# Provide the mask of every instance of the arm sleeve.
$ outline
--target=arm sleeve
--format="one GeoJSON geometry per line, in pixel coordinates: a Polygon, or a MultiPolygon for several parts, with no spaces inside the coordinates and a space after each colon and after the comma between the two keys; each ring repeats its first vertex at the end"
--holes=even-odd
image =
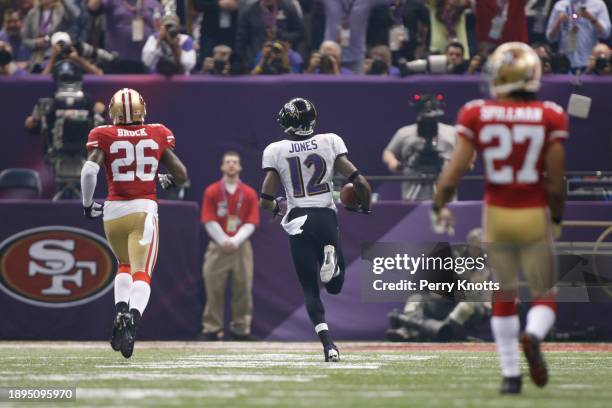
{"type": "Polygon", "coordinates": [[[546,102],[544,105],[546,110],[547,120],[547,130],[546,139],[548,144],[565,141],[569,136],[569,120],[567,115],[563,108],[556,104],[551,102],[546,102]]]}
{"type": "Polygon", "coordinates": [[[147,40],[142,50],[142,61],[149,69],[154,70],[162,54],[161,48],[157,46],[157,40],[154,35],[150,35],[147,40]]]}
{"type": "Polygon", "coordinates": [[[201,222],[206,223],[210,221],[214,221],[217,222],[216,211],[216,204],[214,201],[210,187],[205,190],[203,196],[201,214],[201,222]]]}
{"type": "Polygon", "coordinates": [[[100,168],[98,164],[94,162],[90,161],[86,161],[81,171],[81,184],[82,198],[83,206],[88,207],[93,204],[93,196],[95,191],[97,180],[97,176],[100,168]]]}
{"type": "Polygon", "coordinates": [[[196,53],[194,47],[193,40],[189,35],[181,45],[182,52],[181,53],[181,64],[185,72],[185,73],[189,73],[193,69],[196,64],[196,53]]]}
{"type": "Polygon", "coordinates": [[[272,146],[267,146],[263,153],[262,162],[262,169],[265,170],[271,170],[278,171],[275,160],[274,154],[274,150],[272,146]]]}
{"type": "Polygon", "coordinates": [[[471,103],[468,103],[459,111],[455,128],[458,136],[462,137],[468,141],[473,145],[476,145],[475,124],[479,109],[471,103]]]}
{"type": "Polygon", "coordinates": [[[255,225],[248,223],[244,223],[240,228],[235,235],[228,239],[233,242],[235,246],[239,246],[253,234],[255,230],[255,225]]]}
{"type": "Polygon", "coordinates": [[[610,35],[611,28],[611,24],[608,10],[604,3],[602,3],[597,12],[595,16],[604,29],[603,33],[599,34],[599,38],[603,40],[607,39],[610,35]]]}
{"type": "Polygon", "coordinates": [[[348,151],[346,146],[342,138],[336,134],[332,134],[331,136],[332,140],[331,142],[333,151],[336,158],[342,155],[347,155],[348,151]]]}
{"type": "Polygon", "coordinates": [[[216,242],[217,244],[222,245],[228,238],[228,237],[223,230],[220,225],[217,221],[209,221],[205,223],[205,228],[210,238],[216,242]]]}
{"type": "Polygon", "coordinates": [[[560,11],[559,6],[558,8],[556,4],[554,5],[549,18],[546,30],[546,37],[548,41],[552,42],[556,42],[559,40],[559,36],[562,29],[561,28],[555,36],[552,35],[552,30],[555,24],[559,17],[560,11]]]}

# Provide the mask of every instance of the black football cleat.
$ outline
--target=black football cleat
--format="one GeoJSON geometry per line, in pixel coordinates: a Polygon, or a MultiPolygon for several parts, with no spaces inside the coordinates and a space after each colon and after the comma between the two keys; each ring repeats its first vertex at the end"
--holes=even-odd
{"type": "Polygon", "coordinates": [[[121,351],[121,346],[123,335],[124,328],[125,328],[123,316],[125,313],[118,312],[113,321],[112,336],[110,342],[112,349],[116,351],[121,351]]]}
{"type": "Polygon", "coordinates": [[[540,340],[528,333],[523,333],[520,338],[521,346],[528,362],[530,376],[534,384],[539,387],[544,387],[548,382],[548,370],[542,353],[540,347],[540,340]]]}
{"type": "Polygon", "coordinates": [[[503,377],[503,378],[500,390],[500,394],[520,394],[522,386],[522,376],[518,376],[514,377],[503,377]]]}
{"type": "Polygon", "coordinates": [[[332,344],[325,346],[324,345],[324,350],[325,362],[339,362],[340,360],[340,354],[338,349],[336,345],[332,343],[332,344]]]}
{"type": "Polygon", "coordinates": [[[133,353],[137,322],[140,316],[138,311],[133,309],[133,310],[123,315],[123,320],[125,327],[123,331],[123,335],[121,345],[121,353],[126,359],[131,357],[133,353]]]}

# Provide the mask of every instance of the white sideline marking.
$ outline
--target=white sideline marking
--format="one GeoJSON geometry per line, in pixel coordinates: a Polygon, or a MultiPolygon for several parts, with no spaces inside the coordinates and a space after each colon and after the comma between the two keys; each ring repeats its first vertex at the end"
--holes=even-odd
{"type": "Polygon", "coordinates": [[[235,398],[247,392],[243,390],[216,390],[196,391],[184,389],[176,390],[145,389],[131,388],[123,388],[119,389],[109,388],[77,388],[76,394],[78,399],[83,398],[105,398],[122,399],[137,400],[145,398],[163,398],[210,397],[235,398]]]}
{"type": "Polygon", "coordinates": [[[153,380],[166,379],[178,381],[186,380],[187,381],[192,380],[214,382],[309,382],[314,379],[325,378],[329,376],[325,375],[278,375],[256,374],[175,374],[152,373],[131,372],[119,372],[115,373],[88,373],[85,377],[81,374],[58,375],[56,374],[39,374],[19,376],[14,377],[27,380],[56,381],[68,381],[72,382],[87,381],[110,380],[153,381],[153,380]]]}

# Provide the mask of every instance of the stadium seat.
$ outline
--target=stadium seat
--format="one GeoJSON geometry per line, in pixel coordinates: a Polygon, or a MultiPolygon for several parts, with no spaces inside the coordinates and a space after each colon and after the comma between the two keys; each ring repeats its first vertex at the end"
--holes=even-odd
{"type": "Polygon", "coordinates": [[[9,168],[0,172],[0,189],[1,191],[18,189],[31,190],[36,193],[36,198],[40,198],[42,194],[42,188],[39,174],[35,170],[20,168],[9,168]]]}

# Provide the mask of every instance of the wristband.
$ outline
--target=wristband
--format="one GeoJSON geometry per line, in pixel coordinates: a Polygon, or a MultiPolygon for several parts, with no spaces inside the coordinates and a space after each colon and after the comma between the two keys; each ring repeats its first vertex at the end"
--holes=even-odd
{"type": "Polygon", "coordinates": [[[264,193],[261,193],[260,196],[263,199],[269,201],[275,201],[275,197],[272,196],[264,193]]]}
{"type": "Polygon", "coordinates": [[[360,175],[360,172],[357,170],[352,173],[351,174],[348,178],[348,182],[351,183],[360,175]]]}

